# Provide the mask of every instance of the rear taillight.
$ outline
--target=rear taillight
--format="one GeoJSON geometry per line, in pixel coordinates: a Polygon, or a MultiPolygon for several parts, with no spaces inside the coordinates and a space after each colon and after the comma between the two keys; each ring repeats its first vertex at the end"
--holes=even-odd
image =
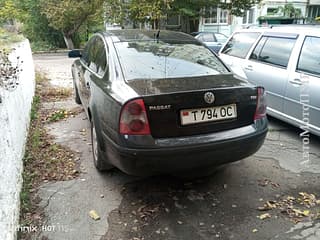
{"type": "Polygon", "coordinates": [[[254,116],[254,120],[257,120],[262,118],[266,116],[266,110],[267,106],[266,101],[266,96],[264,88],[260,87],[258,87],[257,90],[257,104],[256,111],[254,116]]]}
{"type": "Polygon", "coordinates": [[[129,135],[150,135],[150,129],[145,107],[144,102],[142,99],[137,99],[127,102],[122,109],[120,117],[120,134],[129,135]]]}

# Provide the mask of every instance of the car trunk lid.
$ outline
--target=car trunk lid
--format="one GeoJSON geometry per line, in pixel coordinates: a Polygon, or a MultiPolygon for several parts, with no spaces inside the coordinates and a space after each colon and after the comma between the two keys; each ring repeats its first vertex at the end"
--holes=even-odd
{"type": "Polygon", "coordinates": [[[149,121],[152,136],[156,138],[163,138],[211,133],[245,126],[253,123],[254,116],[256,108],[256,98],[257,92],[256,88],[249,85],[244,81],[236,79],[229,75],[224,75],[224,77],[220,76],[192,78],[188,78],[171,80],[154,81],[150,80],[141,84],[137,81],[129,82],[130,86],[143,96],[149,121]],[[209,96],[210,99],[205,99],[209,96]]]}

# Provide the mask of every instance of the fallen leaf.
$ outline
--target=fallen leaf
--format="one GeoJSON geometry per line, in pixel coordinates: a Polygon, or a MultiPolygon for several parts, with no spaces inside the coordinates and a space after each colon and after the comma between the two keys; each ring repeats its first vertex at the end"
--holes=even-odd
{"type": "Polygon", "coordinates": [[[310,211],[308,210],[304,210],[303,213],[303,215],[307,217],[308,215],[309,217],[310,211]]]}
{"type": "Polygon", "coordinates": [[[100,220],[100,216],[98,214],[95,210],[91,210],[89,213],[89,215],[92,219],[96,221],[99,220],[100,220]]]}
{"type": "Polygon", "coordinates": [[[261,214],[259,217],[259,219],[263,220],[269,218],[271,218],[271,215],[268,213],[264,213],[266,214],[261,214]]]}

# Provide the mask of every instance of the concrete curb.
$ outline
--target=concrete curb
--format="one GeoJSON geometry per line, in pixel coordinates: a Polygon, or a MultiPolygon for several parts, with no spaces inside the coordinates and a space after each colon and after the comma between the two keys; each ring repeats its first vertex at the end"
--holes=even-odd
{"type": "Polygon", "coordinates": [[[29,41],[26,40],[15,45],[16,50],[12,54],[19,56],[22,61],[21,67],[23,70],[20,75],[20,83],[16,90],[9,92],[0,87],[0,94],[2,98],[2,102],[0,105],[0,177],[0,239],[7,240],[12,240],[17,238],[17,229],[19,229],[20,197],[20,193],[22,184],[23,157],[24,157],[25,146],[30,119],[30,111],[35,88],[35,78],[33,62],[29,41]]]}

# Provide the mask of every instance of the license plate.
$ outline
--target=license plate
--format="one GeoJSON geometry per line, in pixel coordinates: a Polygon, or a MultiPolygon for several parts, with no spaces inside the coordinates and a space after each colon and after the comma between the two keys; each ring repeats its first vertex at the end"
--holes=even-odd
{"type": "Polygon", "coordinates": [[[198,123],[216,121],[228,119],[233,119],[237,117],[237,115],[236,104],[229,104],[231,105],[220,106],[207,108],[191,109],[185,109],[180,111],[181,123],[183,125],[193,124],[198,123]]]}

